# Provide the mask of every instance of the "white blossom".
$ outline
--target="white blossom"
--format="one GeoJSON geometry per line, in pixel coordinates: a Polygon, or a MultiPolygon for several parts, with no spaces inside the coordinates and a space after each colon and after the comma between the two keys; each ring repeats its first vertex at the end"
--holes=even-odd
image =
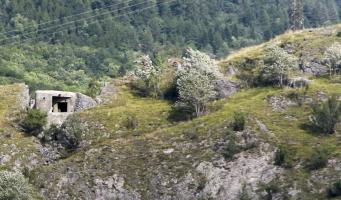
{"type": "Polygon", "coordinates": [[[0,171],[0,199],[4,199],[23,200],[27,200],[31,199],[29,192],[28,183],[24,176],[18,173],[5,171],[0,171]]]}
{"type": "Polygon", "coordinates": [[[159,74],[159,71],[157,66],[154,66],[152,61],[148,55],[146,55],[142,57],[136,62],[138,64],[134,72],[135,77],[140,79],[144,81],[148,81],[152,76],[155,76],[159,74]]]}
{"type": "Polygon", "coordinates": [[[298,68],[297,59],[294,55],[289,54],[283,49],[277,46],[272,46],[266,55],[265,62],[264,72],[263,76],[267,77],[268,80],[274,81],[278,81],[281,88],[284,84],[284,78],[288,76],[290,72],[291,71],[298,68]]]}
{"type": "Polygon", "coordinates": [[[208,102],[216,98],[215,83],[222,75],[219,71],[219,69],[214,60],[210,59],[208,55],[192,49],[188,49],[186,56],[182,65],[178,67],[177,72],[177,88],[179,92],[179,103],[195,108],[194,109],[197,117],[204,113],[207,106],[208,102]]]}
{"type": "Polygon", "coordinates": [[[341,64],[341,44],[337,42],[336,42],[333,44],[328,48],[327,49],[324,54],[324,59],[327,63],[329,67],[330,75],[331,76],[338,70],[339,70],[338,68],[341,64]]]}

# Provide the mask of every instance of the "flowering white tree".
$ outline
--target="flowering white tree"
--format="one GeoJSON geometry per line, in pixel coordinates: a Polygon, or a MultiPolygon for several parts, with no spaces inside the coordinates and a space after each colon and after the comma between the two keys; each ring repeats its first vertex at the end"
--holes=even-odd
{"type": "Polygon", "coordinates": [[[284,87],[284,81],[289,75],[290,71],[298,68],[298,64],[297,59],[294,55],[289,54],[283,49],[277,46],[272,46],[267,53],[265,59],[265,65],[263,73],[263,77],[266,77],[267,81],[276,82],[278,82],[280,87],[284,87]]]}
{"type": "Polygon", "coordinates": [[[31,199],[31,197],[29,193],[29,189],[27,180],[24,177],[24,176],[18,173],[11,172],[5,171],[1,171],[0,174],[0,199],[4,199],[23,200],[27,200],[31,199]]]}
{"type": "Polygon", "coordinates": [[[153,65],[152,61],[148,55],[145,55],[140,58],[137,62],[137,66],[134,72],[134,76],[138,79],[143,81],[146,86],[147,90],[152,93],[155,98],[158,95],[159,87],[160,80],[159,79],[162,72],[160,67],[153,65]]]}
{"type": "Polygon", "coordinates": [[[334,74],[335,74],[337,70],[339,70],[338,68],[341,64],[341,44],[337,42],[336,42],[333,44],[328,48],[327,49],[324,54],[324,59],[327,63],[329,68],[330,76],[331,79],[334,74]]]}
{"type": "Polygon", "coordinates": [[[207,55],[198,51],[192,49],[188,49],[186,53],[186,57],[184,59],[183,65],[179,66],[177,70],[177,87],[179,94],[179,102],[193,108],[197,117],[205,113],[208,102],[216,98],[215,83],[222,75],[219,71],[219,69],[215,62],[207,55]]]}

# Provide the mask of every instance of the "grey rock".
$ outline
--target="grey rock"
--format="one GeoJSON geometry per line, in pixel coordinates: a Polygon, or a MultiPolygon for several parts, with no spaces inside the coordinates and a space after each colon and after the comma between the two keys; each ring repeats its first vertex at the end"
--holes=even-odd
{"type": "Polygon", "coordinates": [[[117,90],[114,84],[115,83],[110,82],[106,82],[101,90],[100,94],[96,97],[96,101],[100,104],[110,104],[115,96],[116,96],[117,92],[117,90]]]}
{"type": "Polygon", "coordinates": [[[307,62],[301,66],[301,70],[305,73],[312,74],[316,76],[321,76],[327,74],[328,74],[328,68],[319,61],[317,60],[312,60],[307,62]]]}
{"type": "Polygon", "coordinates": [[[239,84],[235,82],[228,80],[223,79],[216,81],[215,88],[218,94],[218,99],[226,98],[231,96],[237,92],[240,88],[239,84]]]}
{"type": "Polygon", "coordinates": [[[78,112],[85,109],[91,108],[97,106],[97,102],[90,97],[80,93],[76,93],[77,97],[75,105],[75,112],[78,112]]]}
{"type": "Polygon", "coordinates": [[[24,109],[28,107],[30,102],[30,100],[29,87],[27,85],[23,84],[19,84],[19,85],[21,88],[21,92],[19,93],[17,99],[18,97],[18,102],[20,109],[24,109]]]}
{"type": "Polygon", "coordinates": [[[290,78],[288,81],[288,86],[294,88],[302,88],[310,85],[310,80],[304,77],[296,77],[294,78],[290,78]]]}
{"type": "Polygon", "coordinates": [[[267,183],[274,179],[276,175],[280,174],[281,170],[271,164],[273,157],[273,153],[260,151],[259,153],[251,153],[243,152],[239,154],[237,158],[233,162],[229,162],[221,161],[223,164],[223,166],[216,166],[209,162],[202,162],[198,165],[197,170],[201,173],[205,175],[207,181],[203,190],[203,192],[214,199],[220,200],[231,199],[231,200],[238,199],[240,193],[243,185],[248,185],[250,188],[252,193],[255,198],[253,199],[258,199],[256,196],[256,191],[259,189],[258,184],[261,182],[267,183]]]}

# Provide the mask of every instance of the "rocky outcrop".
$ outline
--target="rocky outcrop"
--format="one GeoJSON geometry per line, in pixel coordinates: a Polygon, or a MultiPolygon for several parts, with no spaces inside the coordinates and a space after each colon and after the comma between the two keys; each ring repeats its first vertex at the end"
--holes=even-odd
{"type": "Polygon", "coordinates": [[[82,94],[81,93],[77,93],[77,98],[75,104],[75,112],[77,112],[81,111],[85,109],[91,108],[97,106],[97,102],[90,97],[82,94]]]}
{"type": "Polygon", "coordinates": [[[290,106],[294,106],[298,104],[294,102],[284,96],[269,96],[267,99],[269,105],[272,107],[273,111],[277,112],[281,112],[285,111],[286,108],[290,106]]]}
{"type": "Polygon", "coordinates": [[[328,74],[328,67],[327,67],[324,65],[318,60],[312,60],[305,63],[306,64],[301,65],[301,70],[305,73],[311,74],[315,76],[321,76],[327,74],[328,74]]]}
{"type": "Polygon", "coordinates": [[[215,90],[216,90],[218,94],[218,98],[220,99],[229,97],[236,93],[240,88],[239,84],[235,82],[228,80],[222,79],[217,81],[216,80],[215,90]]]}
{"type": "Polygon", "coordinates": [[[17,98],[18,105],[20,109],[24,109],[28,107],[30,102],[30,100],[29,87],[27,85],[23,84],[19,84],[20,90],[22,90],[18,93],[17,98]]]}
{"type": "Polygon", "coordinates": [[[294,88],[302,88],[310,85],[310,80],[304,77],[293,77],[295,78],[290,78],[288,81],[288,86],[294,88]]]}
{"type": "Polygon", "coordinates": [[[117,90],[114,84],[115,83],[110,82],[106,82],[101,90],[100,94],[96,97],[96,101],[100,104],[109,104],[111,103],[113,98],[116,96],[117,92],[117,90]]]}
{"type": "Polygon", "coordinates": [[[226,162],[223,160],[213,163],[208,162],[204,162],[200,163],[196,169],[201,173],[205,175],[207,182],[202,192],[205,193],[209,196],[214,199],[220,200],[224,200],[228,199],[233,200],[239,199],[239,196],[244,185],[248,187],[249,193],[251,193],[254,198],[252,199],[260,199],[256,197],[256,192],[258,188],[258,183],[268,183],[274,179],[280,172],[281,170],[275,167],[272,163],[273,157],[273,153],[269,152],[251,153],[244,152],[238,155],[237,159],[232,162],[226,162]]]}

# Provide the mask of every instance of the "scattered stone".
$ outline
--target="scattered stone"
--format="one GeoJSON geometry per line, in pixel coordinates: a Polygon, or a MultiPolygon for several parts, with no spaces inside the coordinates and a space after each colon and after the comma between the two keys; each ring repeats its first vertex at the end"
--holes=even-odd
{"type": "Polygon", "coordinates": [[[174,151],[174,149],[170,148],[171,149],[167,149],[162,152],[167,155],[168,155],[173,153],[174,151]]]}

